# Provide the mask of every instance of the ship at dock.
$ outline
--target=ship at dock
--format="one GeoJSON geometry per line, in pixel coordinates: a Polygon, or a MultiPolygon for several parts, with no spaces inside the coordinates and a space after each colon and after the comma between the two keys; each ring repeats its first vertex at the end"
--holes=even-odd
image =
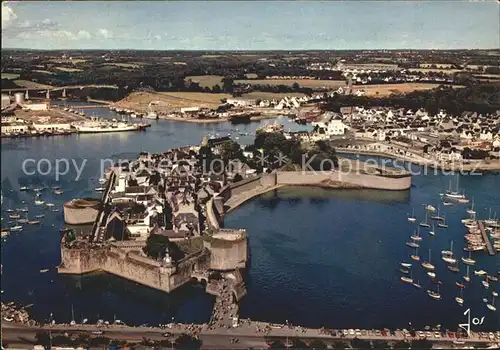
{"type": "Polygon", "coordinates": [[[94,118],[90,120],[77,124],[72,125],[78,133],[100,133],[113,132],[136,131],[144,130],[151,125],[145,124],[138,124],[130,123],[126,121],[117,121],[115,118],[110,121],[94,118]]]}

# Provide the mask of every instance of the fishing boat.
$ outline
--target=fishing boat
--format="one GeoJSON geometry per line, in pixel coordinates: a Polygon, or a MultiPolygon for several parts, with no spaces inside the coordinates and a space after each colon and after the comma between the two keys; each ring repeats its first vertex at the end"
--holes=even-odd
{"type": "Polygon", "coordinates": [[[419,224],[421,228],[422,227],[427,227],[427,228],[431,226],[428,223],[428,215],[426,210],[425,217],[425,221],[424,221],[419,224]]]}
{"type": "Polygon", "coordinates": [[[421,241],[422,239],[422,237],[420,235],[420,230],[418,229],[419,230],[415,230],[413,235],[409,237],[414,241],[421,241]]]}
{"type": "Polygon", "coordinates": [[[483,286],[487,289],[489,288],[489,283],[485,280],[482,281],[483,286]]]}
{"type": "Polygon", "coordinates": [[[435,266],[431,263],[431,249],[429,249],[429,260],[422,263],[422,266],[426,269],[431,270],[435,270],[435,266]]]}
{"type": "Polygon", "coordinates": [[[456,259],[453,256],[453,241],[451,241],[451,246],[449,251],[445,250],[442,251],[442,260],[450,264],[454,264],[456,263],[456,259]]]}
{"type": "Polygon", "coordinates": [[[454,272],[458,273],[459,271],[459,270],[458,266],[454,265],[448,265],[447,268],[449,270],[453,272],[454,272]]]}
{"type": "Polygon", "coordinates": [[[49,271],[49,269],[42,269],[41,268],[40,273],[45,273],[49,271]]]}
{"type": "Polygon", "coordinates": [[[412,248],[418,248],[419,246],[420,245],[412,241],[408,241],[407,243],[406,241],[406,245],[412,248]]]}
{"type": "Polygon", "coordinates": [[[10,232],[19,232],[23,230],[23,226],[19,225],[17,225],[9,228],[10,232]]]}
{"type": "Polygon", "coordinates": [[[401,266],[408,268],[409,268],[413,265],[410,263],[401,263],[401,266]]]}
{"type": "Polygon", "coordinates": [[[480,276],[487,275],[487,272],[483,270],[476,271],[475,269],[474,274],[480,276]]]}
{"type": "Polygon", "coordinates": [[[470,282],[469,269],[469,265],[467,265],[466,268],[467,269],[466,276],[463,276],[463,278],[466,282],[470,282]]]}
{"type": "Polygon", "coordinates": [[[102,187],[95,188],[95,191],[98,192],[104,192],[105,190],[105,188],[103,187],[102,187]]]}
{"type": "Polygon", "coordinates": [[[460,288],[460,296],[455,297],[456,302],[460,305],[463,305],[464,301],[463,296],[463,290],[464,289],[460,288]]]}
{"type": "Polygon", "coordinates": [[[468,258],[464,257],[461,258],[462,262],[465,264],[470,265],[474,265],[476,261],[475,260],[471,258],[471,252],[469,252],[469,256],[468,258]]]}
{"type": "Polygon", "coordinates": [[[428,231],[429,235],[434,236],[435,236],[435,227],[433,223],[432,228],[432,229],[428,231]]]}
{"type": "Polygon", "coordinates": [[[444,218],[440,216],[440,207],[438,206],[437,214],[432,216],[431,215],[431,220],[443,221],[444,219],[444,218]]]}
{"type": "Polygon", "coordinates": [[[439,284],[437,287],[437,291],[429,290],[427,290],[428,295],[432,298],[436,300],[440,300],[441,298],[441,296],[439,292],[439,284]]]}
{"type": "Polygon", "coordinates": [[[474,209],[474,197],[472,200],[471,207],[466,210],[467,213],[471,215],[476,214],[476,211],[474,209]]]}
{"type": "Polygon", "coordinates": [[[492,311],[496,311],[496,308],[494,304],[495,304],[495,296],[492,297],[492,301],[491,303],[487,303],[487,305],[486,305],[488,309],[492,311]]]}
{"type": "Polygon", "coordinates": [[[457,281],[456,283],[457,287],[461,288],[465,288],[465,285],[457,281]]]}
{"type": "Polygon", "coordinates": [[[448,228],[448,224],[447,226],[445,219],[445,215],[443,215],[443,219],[441,223],[440,221],[438,224],[438,227],[443,228],[448,228]]]}
{"type": "Polygon", "coordinates": [[[412,210],[412,215],[410,216],[408,216],[408,221],[411,222],[415,222],[416,220],[415,214],[414,211],[414,207],[412,210]]]}

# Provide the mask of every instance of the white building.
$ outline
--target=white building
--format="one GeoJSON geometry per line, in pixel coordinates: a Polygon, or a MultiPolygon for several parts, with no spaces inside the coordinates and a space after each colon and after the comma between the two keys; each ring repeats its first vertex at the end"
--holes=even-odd
{"type": "Polygon", "coordinates": [[[4,133],[13,133],[28,132],[29,130],[29,126],[25,124],[19,124],[3,125],[2,123],[1,128],[2,135],[4,133]]]}
{"type": "Polygon", "coordinates": [[[33,123],[33,128],[38,131],[49,131],[66,130],[70,130],[72,126],[68,123],[51,123],[37,124],[33,123]]]}
{"type": "Polygon", "coordinates": [[[328,123],[326,132],[328,136],[335,136],[344,135],[347,129],[348,131],[349,127],[340,120],[332,120],[328,123]]]}
{"type": "Polygon", "coordinates": [[[22,107],[24,110],[35,111],[45,111],[49,109],[49,104],[47,103],[32,103],[30,104],[23,104],[22,107]]]}

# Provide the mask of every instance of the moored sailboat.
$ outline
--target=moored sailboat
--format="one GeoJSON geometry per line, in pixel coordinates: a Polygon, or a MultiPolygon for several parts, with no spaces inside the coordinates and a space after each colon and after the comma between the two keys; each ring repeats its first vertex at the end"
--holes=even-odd
{"type": "Polygon", "coordinates": [[[446,223],[446,218],[445,220],[446,216],[444,215],[443,214],[443,219],[442,221],[438,223],[438,227],[443,228],[448,228],[448,225],[446,223]]]}
{"type": "Polygon", "coordinates": [[[492,301],[491,303],[487,303],[486,305],[488,309],[492,311],[496,311],[496,308],[494,304],[495,304],[495,296],[492,297],[492,301]]]}
{"type": "Polygon", "coordinates": [[[469,252],[469,256],[468,258],[464,257],[461,258],[462,262],[465,264],[470,265],[474,265],[476,261],[475,260],[471,258],[471,252],[469,252]]]}
{"type": "Polygon", "coordinates": [[[416,220],[414,209],[413,207],[412,209],[412,215],[410,216],[408,216],[408,221],[411,222],[415,222],[416,220]]]}
{"type": "Polygon", "coordinates": [[[440,300],[441,298],[441,296],[439,292],[439,283],[437,286],[437,291],[429,290],[427,290],[428,295],[432,298],[436,300],[440,300]]]}
{"type": "Polygon", "coordinates": [[[428,222],[428,214],[426,210],[425,217],[425,221],[421,222],[420,221],[420,225],[419,223],[420,227],[426,227],[426,228],[430,227],[429,223],[428,222]]]}
{"type": "Polygon", "coordinates": [[[463,296],[463,290],[464,289],[460,288],[460,296],[455,297],[456,302],[460,305],[463,305],[464,301],[463,296]]]}
{"type": "Polygon", "coordinates": [[[431,263],[431,249],[429,249],[429,257],[428,261],[424,261],[422,264],[422,266],[426,269],[431,270],[435,270],[435,266],[431,263]]]}

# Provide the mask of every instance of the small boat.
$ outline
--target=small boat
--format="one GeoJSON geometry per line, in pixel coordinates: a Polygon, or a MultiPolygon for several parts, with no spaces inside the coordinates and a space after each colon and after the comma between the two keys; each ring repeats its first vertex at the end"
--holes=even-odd
{"type": "Polygon", "coordinates": [[[56,205],[53,203],[46,203],[46,206],[49,207],[53,207],[56,205]]]}
{"type": "Polygon", "coordinates": [[[53,212],[57,212],[60,210],[57,208],[50,210],[53,212]]]}
{"type": "Polygon", "coordinates": [[[406,241],[406,245],[413,248],[418,248],[419,246],[420,245],[414,242],[409,242],[411,241],[407,242],[406,241]]]}
{"type": "Polygon", "coordinates": [[[64,193],[63,191],[58,189],[59,190],[54,190],[54,194],[56,195],[60,195],[64,193]]]}
{"type": "Polygon", "coordinates": [[[28,223],[29,224],[33,225],[36,224],[40,224],[40,221],[38,220],[29,220],[28,223]]]}
{"type": "Polygon", "coordinates": [[[432,278],[431,281],[432,283],[442,285],[443,283],[442,281],[435,279],[437,278],[432,278]]]}
{"type": "Polygon", "coordinates": [[[40,273],[45,273],[49,271],[49,269],[42,269],[41,268],[40,273]]]}
{"type": "Polygon", "coordinates": [[[450,264],[454,264],[456,263],[456,259],[453,256],[453,241],[451,241],[451,246],[449,251],[445,250],[442,251],[442,260],[450,264]]]}
{"type": "Polygon", "coordinates": [[[30,221],[26,218],[22,218],[24,219],[18,219],[17,222],[23,224],[29,223],[27,222],[30,221]]]}
{"type": "Polygon", "coordinates": [[[429,235],[434,236],[435,236],[435,227],[433,223],[432,228],[433,229],[428,231],[429,235]]]}
{"type": "Polygon", "coordinates": [[[420,289],[423,287],[418,283],[420,282],[416,281],[412,283],[415,288],[420,289]]]}
{"type": "Polygon", "coordinates": [[[459,268],[455,265],[448,265],[447,267],[450,271],[458,273],[459,272],[459,268]]]}
{"type": "Polygon", "coordinates": [[[95,191],[100,192],[104,192],[105,190],[105,188],[103,187],[102,187],[95,188],[95,191]]]}
{"type": "Polygon", "coordinates": [[[5,211],[8,213],[12,213],[15,211],[12,209],[6,209],[5,211]]]}
{"type": "Polygon", "coordinates": [[[23,230],[23,226],[19,225],[15,226],[14,226],[9,229],[11,233],[12,232],[18,232],[23,230]]]}
{"type": "Polygon", "coordinates": [[[471,258],[471,252],[469,252],[469,256],[468,258],[464,257],[461,258],[462,262],[465,264],[470,265],[474,265],[476,261],[475,260],[471,258]]]}
{"type": "Polygon", "coordinates": [[[425,207],[426,211],[433,212],[437,211],[436,210],[436,208],[431,205],[428,205],[425,207]]]}
{"type": "Polygon", "coordinates": [[[30,189],[26,186],[21,186],[20,189],[20,191],[26,191],[30,189]]]}
{"type": "Polygon", "coordinates": [[[37,200],[39,199],[35,200],[34,204],[38,206],[39,205],[43,205],[45,202],[41,200],[37,200]]]}
{"type": "Polygon", "coordinates": [[[488,309],[492,311],[496,311],[496,308],[494,304],[495,302],[495,296],[493,296],[492,301],[491,303],[487,303],[487,305],[486,305],[488,309]]]}
{"type": "Polygon", "coordinates": [[[9,219],[19,219],[20,217],[20,215],[18,214],[10,214],[12,215],[8,215],[9,219]]]}
{"type": "Polygon", "coordinates": [[[476,211],[474,209],[474,197],[472,200],[471,207],[465,211],[467,212],[467,213],[471,215],[476,214],[476,211]]]}
{"type": "Polygon", "coordinates": [[[451,206],[454,204],[452,202],[444,201],[443,204],[445,206],[451,206]]]}
{"type": "Polygon", "coordinates": [[[22,212],[26,212],[24,213],[28,212],[28,208],[26,207],[22,208],[15,209],[17,210],[15,211],[22,212]]]}
{"type": "Polygon", "coordinates": [[[456,302],[460,305],[463,305],[464,301],[463,296],[463,289],[460,289],[460,296],[455,297],[456,302]]]}
{"type": "Polygon", "coordinates": [[[411,255],[411,259],[415,261],[420,261],[420,256],[416,255],[411,255]]]}
{"type": "Polygon", "coordinates": [[[410,263],[401,263],[401,266],[408,268],[412,267],[412,264],[410,263]]]}
{"type": "Polygon", "coordinates": [[[419,230],[415,230],[413,235],[410,238],[414,241],[421,241],[422,239],[422,238],[419,233],[420,230],[418,229],[419,230]]]}
{"type": "Polygon", "coordinates": [[[428,295],[432,298],[436,300],[440,300],[441,298],[441,296],[439,292],[439,284],[437,287],[437,291],[427,290],[428,295]]]}
{"type": "Polygon", "coordinates": [[[107,179],[105,178],[100,178],[98,181],[100,185],[101,183],[101,185],[106,183],[107,181],[107,179]]]}
{"type": "Polygon", "coordinates": [[[402,277],[401,275],[400,280],[406,283],[411,283],[409,284],[413,283],[413,279],[409,277],[403,276],[402,277]]]}
{"type": "Polygon", "coordinates": [[[488,300],[487,298],[483,298],[482,300],[485,304],[486,302],[487,304],[488,300]]]}
{"type": "Polygon", "coordinates": [[[464,345],[465,343],[465,341],[454,340],[453,343],[453,344],[458,345],[464,345]]]}
{"type": "Polygon", "coordinates": [[[431,270],[435,270],[435,266],[431,263],[431,249],[429,249],[429,260],[422,263],[422,266],[426,269],[431,270]]]}
{"type": "Polygon", "coordinates": [[[486,278],[491,281],[496,282],[500,281],[499,280],[498,277],[494,276],[487,275],[487,276],[486,278]]]}
{"type": "Polygon", "coordinates": [[[498,293],[495,291],[493,291],[492,294],[493,296],[498,297],[498,293]]]}
{"type": "Polygon", "coordinates": [[[438,206],[437,215],[435,215],[431,216],[431,220],[443,221],[445,219],[439,215],[440,209],[438,206]]]}
{"type": "Polygon", "coordinates": [[[42,218],[46,215],[44,214],[38,214],[34,216],[37,218],[42,218]]]}
{"type": "Polygon", "coordinates": [[[485,280],[483,281],[482,282],[483,286],[487,289],[489,288],[489,283],[485,280]]]}
{"type": "Polygon", "coordinates": [[[457,287],[461,288],[465,288],[465,285],[457,281],[456,283],[457,287]]]}
{"type": "Polygon", "coordinates": [[[475,269],[474,274],[480,276],[487,275],[487,272],[483,270],[476,271],[475,269]]]}
{"type": "Polygon", "coordinates": [[[437,275],[433,272],[427,272],[427,275],[432,278],[434,279],[436,276],[437,275]]]}
{"type": "Polygon", "coordinates": [[[438,223],[438,227],[443,228],[448,228],[448,226],[445,221],[445,216],[444,214],[442,222],[440,222],[438,223]]]}
{"type": "Polygon", "coordinates": [[[428,214],[427,214],[428,212],[426,211],[425,221],[421,222],[420,222],[419,226],[421,227],[425,227],[428,228],[431,226],[428,223],[428,214]]]}
{"type": "Polygon", "coordinates": [[[400,272],[405,274],[409,274],[409,270],[407,270],[400,268],[402,269],[399,269],[400,272]]]}

